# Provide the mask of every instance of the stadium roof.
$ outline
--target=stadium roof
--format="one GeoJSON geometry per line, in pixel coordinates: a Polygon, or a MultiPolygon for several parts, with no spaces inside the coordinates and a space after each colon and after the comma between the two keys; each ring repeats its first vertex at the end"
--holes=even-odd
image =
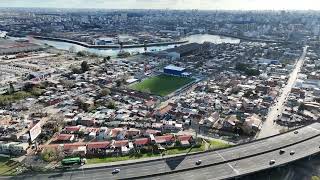
{"type": "Polygon", "coordinates": [[[184,71],[185,69],[186,68],[178,67],[176,66],[171,64],[171,65],[166,66],[164,69],[166,69],[178,71],[184,71]]]}

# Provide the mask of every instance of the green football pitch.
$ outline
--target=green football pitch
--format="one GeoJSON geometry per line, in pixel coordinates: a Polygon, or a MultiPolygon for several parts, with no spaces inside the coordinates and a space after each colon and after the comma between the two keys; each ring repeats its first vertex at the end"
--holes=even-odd
{"type": "Polygon", "coordinates": [[[165,96],[173,92],[187,84],[188,84],[193,81],[194,81],[194,79],[186,77],[182,77],[172,76],[163,74],[161,75],[155,76],[142,81],[142,82],[131,85],[130,88],[131,88],[138,91],[145,92],[157,95],[164,96],[165,96]]]}

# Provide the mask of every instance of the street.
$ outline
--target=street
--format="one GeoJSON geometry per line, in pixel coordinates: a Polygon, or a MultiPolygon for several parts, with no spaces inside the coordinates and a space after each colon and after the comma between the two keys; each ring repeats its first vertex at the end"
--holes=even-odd
{"type": "Polygon", "coordinates": [[[304,47],[303,52],[301,56],[297,62],[294,69],[288,79],[287,84],[283,89],[282,92],[278,98],[276,104],[272,106],[267,116],[266,120],[263,124],[259,134],[258,133],[257,139],[263,138],[274,135],[279,133],[279,132],[283,127],[280,126],[273,122],[278,118],[278,115],[281,115],[284,105],[286,101],[287,97],[291,91],[292,87],[293,87],[296,80],[303,64],[306,56],[307,50],[308,47],[304,47]]]}

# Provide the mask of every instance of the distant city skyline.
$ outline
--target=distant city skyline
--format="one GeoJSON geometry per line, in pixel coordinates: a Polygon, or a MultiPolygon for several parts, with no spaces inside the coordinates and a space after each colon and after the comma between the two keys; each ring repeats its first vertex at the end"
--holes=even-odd
{"type": "Polygon", "coordinates": [[[247,0],[68,0],[66,3],[66,0],[0,0],[0,7],[30,7],[53,8],[84,8],[119,9],[190,9],[213,10],[215,9],[220,10],[320,10],[320,2],[315,2],[315,0],[247,0]]]}

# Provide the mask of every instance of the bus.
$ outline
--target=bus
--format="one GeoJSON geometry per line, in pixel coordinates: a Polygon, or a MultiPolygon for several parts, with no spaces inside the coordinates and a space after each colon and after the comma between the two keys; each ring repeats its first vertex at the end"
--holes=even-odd
{"type": "Polygon", "coordinates": [[[61,161],[62,165],[67,165],[80,164],[78,165],[82,164],[85,164],[85,159],[83,159],[79,157],[75,157],[71,158],[66,158],[61,161]]]}

